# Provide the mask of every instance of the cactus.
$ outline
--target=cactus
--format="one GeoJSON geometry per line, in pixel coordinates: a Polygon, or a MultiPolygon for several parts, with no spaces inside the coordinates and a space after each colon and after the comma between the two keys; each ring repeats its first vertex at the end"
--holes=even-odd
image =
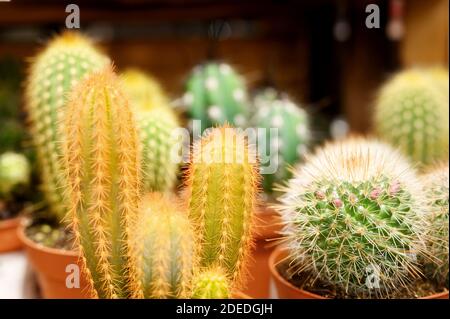
{"type": "Polygon", "coordinates": [[[64,194],[66,182],[64,178],[64,169],[61,165],[62,152],[61,147],[64,137],[59,124],[64,117],[66,106],[66,97],[75,83],[93,71],[106,64],[108,59],[94,48],[88,39],[78,34],[67,32],[53,39],[40,54],[33,59],[26,89],[27,110],[30,117],[32,134],[37,151],[38,158],[42,172],[43,189],[51,210],[59,220],[63,221],[67,211],[68,200],[64,194]]]}
{"type": "Polygon", "coordinates": [[[154,108],[159,107],[169,107],[169,102],[163,89],[155,79],[149,75],[142,72],[137,69],[127,69],[121,75],[123,82],[124,88],[129,97],[131,105],[139,111],[149,111],[154,108]]]}
{"type": "Polygon", "coordinates": [[[118,80],[111,67],[105,67],[102,71],[94,73],[74,88],[67,106],[67,114],[64,127],[66,137],[63,148],[70,202],[68,214],[71,218],[76,241],[80,249],[85,267],[85,271],[94,289],[93,296],[101,298],[125,298],[131,295],[130,283],[136,278],[135,263],[130,247],[130,240],[128,233],[133,230],[137,216],[140,191],[140,164],[138,135],[133,115],[118,80]]]}
{"type": "Polygon", "coordinates": [[[30,172],[31,170],[30,165],[27,159],[24,155],[18,153],[10,152],[4,152],[0,157],[0,198],[8,198],[13,190],[20,185],[25,186],[29,185],[30,181],[30,172]]]}
{"type": "Polygon", "coordinates": [[[158,193],[151,193],[144,198],[141,204],[139,222],[132,234],[132,239],[136,256],[136,267],[138,271],[138,285],[133,289],[135,298],[189,298],[192,273],[195,265],[194,252],[194,234],[186,214],[176,203],[177,199],[158,193]]]}
{"type": "Polygon", "coordinates": [[[294,172],[294,176],[288,183],[277,207],[280,211],[285,224],[283,232],[288,243],[290,266],[294,273],[306,272],[348,296],[362,296],[386,294],[393,289],[405,287],[421,274],[416,256],[427,255],[424,244],[426,237],[425,230],[427,223],[425,217],[420,183],[409,163],[399,152],[380,142],[358,138],[353,138],[344,141],[326,145],[315,154],[307,156],[305,163],[294,172]]]}
{"type": "Polygon", "coordinates": [[[442,74],[434,76],[427,70],[414,69],[399,73],[395,76],[381,89],[375,109],[375,128],[378,135],[383,139],[398,147],[415,161],[427,164],[448,158],[449,145],[449,114],[448,91],[448,73],[446,89],[438,78],[442,78],[442,74]]]}
{"type": "Polygon", "coordinates": [[[192,299],[226,299],[230,298],[230,294],[229,281],[223,270],[219,267],[216,268],[204,270],[194,277],[192,287],[192,299]]]}
{"type": "Polygon", "coordinates": [[[176,181],[179,167],[172,156],[180,152],[182,144],[178,141],[173,133],[179,126],[178,119],[174,111],[169,107],[167,99],[156,81],[150,77],[137,70],[132,69],[124,72],[122,75],[125,91],[130,97],[130,101],[137,121],[140,138],[140,142],[142,149],[142,160],[143,182],[146,191],[168,191],[173,187],[176,181]]]}
{"type": "Polygon", "coordinates": [[[217,124],[229,123],[238,127],[242,127],[246,124],[248,115],[246,96],[246,89],[242,79],[228,64],[210,62],[196,67],[195,67],[190,77],[187,82],[187,90],[183,98],[184,103],[187,107],[190,118],[196,120],[201,120],[202,131],[203,130],[217,124]]]}
{"type": "Polygon", "coordinates": [[[431,262],[425,259],[425,263],[424,267],[426,276],[432,279],[441,287],[449,288],[449,168],[448,163],[444,165],[442,164],[434,168],[423,177],[424,182],[423,187],[429,209],[429,213],[430,227],[429,231],[431,239],[428,244],[431,255],[437,258],[438,262],[431,262]]]}
{"type": "MultiPolygon", "coordinates": [[[[273,174],[264,174],[263,186],[266,192],[271,193],[275,184],[288,179],[291,175],[288,166],[296,164],[305,153],[310,139],[310,134],[308,122],[308,117],[305,111],[297,106],[285,96],[278,96],[277,92],[273,89],[267,88],[255,97],[254,102],[256,113],[252,121],[254,127],[267,129],[265,131],[261,131],[263,135],[259,137],[258,142],[265,141],[264,145],[270,146],[270,150],[275,152],[270,154],[272,162],[277,164],[277,171],[273,174]],[[271,137],[270,128],[278,128],[278,135],[271,137]]],[[[267,152],[267,148],[261,148],[259,152],[267,152]]],[[[260,153],[261,158],[266,155],[260,153]]]]}
{"type": "Polygon", "coordinates": [[[245,265],[252,243],[252,220],[258,191],[259,179],[257,156],[253,147],[248,145],[246,136],[238,130],[226,126],[213,129],[208,134],[194,144],[191,161],[187,171],[186,182],[189,212],[189,216],[197,234],[197,249],[199,257],[199,264],[201,268],[222,267],[230,280],[232,287],[245,278],[245,265]]]}

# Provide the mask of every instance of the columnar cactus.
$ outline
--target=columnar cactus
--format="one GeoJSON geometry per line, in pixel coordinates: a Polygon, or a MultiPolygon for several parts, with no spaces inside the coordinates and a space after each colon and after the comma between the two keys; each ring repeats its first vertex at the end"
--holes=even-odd
{"type": "Polygon", "coordinates": [[[399,73],[395,76],[381,89],[375,109],[375,128],[378,135],[385,140],[397,146],[414,160],[426,164],[448,158],[449,140],[449,117],[448,84],[446,88],[435,78],[443,76],[430,76],[429,72],[425,70],[414,69],[399,73]]]}
{"type": "Polygon", "coordinates": [[[278,208],[285,223],[284,232],[288,245],[291,270],[297,273],[305,271],[332,286],[338,291],[351,296],[383,295],[393,289],[407,286],[409,282],[420,275],[420,268],[417,262],[417,256],[427,253],[424,244],[426,223],[420,183],[409,163],[398,152],[386,145],[373,140],[354,138],[326,145],[315,154],[307,156],[306,162],[296,170],[280,199],[281,203],[278,208]]]}
{"type": "Polygon", "coordinates": [[[266,192],[271,193],[275,184],[288,179],[291,175],[288,167],[297,163],[307,150],[307,146],[310,140],[310,133],[307,113],[285,96],[279,96],[275,89],[267,88],[255,97],[254,102],[256,113],[252,121],[253,127],[267,129],[264,131],[261,130],[262,136],[258,136],[259,143],[264,140],[266,147],[259,149],[261,157],[270,155],[266,153],[270,150],[271,161],[278,166],[275,173],[264,175],[263,185],[266,192]],[[278,135],[272,135],[270,131],[271,128],[278,128],[278,135]]]}
{"type": "Polygon", "coordinates": [[[194,120],[201,120],[202,131],[217,124],[228,123],[238,127],[242,127],[246,124],[248,115],[246,96],[246,89],[242,79],[228,64],[211,62],[195,67],[187,82],[186,92],[183,99],[188,111],[190,118],[194,120]]]}
{"type": "Polygon", "coordinates": [[[158,193],[149,193],[142,202],[139,213],[139,222],[131,235],[135,248],[133,252],[136,256],[136,267],[138,274],[138,285],[133,289],[135,298],[186,298],[190,296],[192,272],[195,266],[194,249],[194,234],[187,216],[176,203],[177,199],[158,193]]]}
{"type": "Polygon", "coordinates": [[[167,96],[158,82],[151,76],[136,69],[127,69],[122,73],[121,77],[123,81],[124,88],[129,97],[131,105],[139,111],[148,111],[157,107],[169,107],[169,102],[167,96]]]}
{"type": "Polygon", "coordinates": [[[20,185],[25,186],[29,185],[30,179],[30,165],[27,159],[24,155],[18,153],[10,152],[6,152],[0,155],[0,198],[8,198],[13,190],[20,185]]]}
{"type": "Polygon", "coordinates": [[[225,273],[219,266],[215,268],[209,269],[204,270],[195,276],[193,280],[192,289],[192,298],[197,299],[226,299],[230,298],[230,292],[229,281],[225,273]]]}
{"type": "Polygon", "coordinates": [[[64,219],[68,202],[64,194],[66,182],[60,160],[62,156],[61,143],[64,138],[59,124],[64,117],[66,109],[66,97],[75,83],[93,71],[107,64],[108,58],[96,50],[87,38],[75,33],[64,33],[51,41],[40,54],[35,57],[32,64],[26,88],[26,100],[27,110],[30,117],[32,134],[37,151],[38,160],[42,171],[43,189],[51,210],[60,221],[64,219]]]}
{"type": "Polygon", "coordinates": [[[68,188],[70,201],[69,210],[76,241],[81,251],[86,273],[94,288],[93,295],[100,298],[122,298],[131,296],[129,284],[136,276],[133,257],[131,253],[128,232],[133,231],[137,215],[140,191],[140,166],[138,136],[132,112],[119,84],[118,79],[110,66],[95,73],[74,88],[68,103],[65,124],[64,161],[67,172],[68,188]]]}
{"type": "Polygon", "coordinates": [[[436,282],[440,286],[449,288],[449,167],[447,163],[446,165],[440,165],[423,176],[423,188],[429,209],[429,213],[430,229],[429,227],[430,238],[428,244],[431,255],[437,258],[437,262],[431,262],[425,259],[425,274],[436,282]]]}
{"type": "Polygon", "coordinates": [[[137,121],[142,151],[142,160],[143,182],[146,191],[168,191],[173,187],[176,181],[179,165],[176,161],[175,155],[181,151],[182,141],[177,140],[173,133],[179,126],[178,118],[174,111],[169,107],[167,99],[156,81],[142,72],[132,69],[124,72],[122,76],[125,90],[130,97],[131,105],[137,121]]]}
{"type": "Polygon", "coordinates": [[[230,280],[232,286],[242,281],[246,262],[252,242],[252,219],[257,197],[259,178],[257,157],[256,152],[252,146],[248,145],[246,136],[238,130],[226,126],[213,129],[206,136],[194,144],[191,161],[188,169],[186,182],[187,188],[189,215],[197,235],[197,249],[199,256],[200,268],[217,267],[222,267],[230,280]]]}

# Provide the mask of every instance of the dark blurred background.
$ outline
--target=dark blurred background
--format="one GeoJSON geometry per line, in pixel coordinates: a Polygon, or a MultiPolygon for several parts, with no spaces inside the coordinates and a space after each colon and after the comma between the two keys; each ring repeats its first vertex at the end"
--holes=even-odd
{"type": "Polygon", "coordinates": [[[320,114],[326,123],[338,116],[346,118],[352,130],[366,133],[370,128],[370,107],[379,86],[393,71],[413,65],[448,64],[448,0],[389,0],[383,1],[341,0],[267,1],[234,0],[150,1],[134,0],[84,1],[13,0],[6,2],[0,0],[0,49],[1,81],[8,81],[10,72],[19,72],[23,78],[25,60],[35,54],[39,46],[47,39],[65,28],[66,4],[73,3],[79,5],[81,13],[81,30],[94,37],[112,58],[120,69],[130,66],[137,66],[156,76],[173,99],[182,95],[184,81],[190,69],[207,58],[223,59],[236,67],[245,77],[251,89],[270,84],[289,93],[297,101],[307,106],[311,112],[320,114]],[[375,3],[380,7],[381,29],[368,29],[365,25],[366,15],[365,8],[368,3],[375,3]]]}

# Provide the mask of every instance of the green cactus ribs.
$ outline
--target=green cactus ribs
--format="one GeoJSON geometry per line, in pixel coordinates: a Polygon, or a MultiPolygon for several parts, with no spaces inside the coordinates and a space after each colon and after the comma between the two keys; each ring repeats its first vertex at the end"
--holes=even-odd
{"type": "Polygon", "coordinates": [[[223,270],[220,268],[213,269],[208,269],[200,273],[194,278],[193,283],[193,287],[192,298],[197,299],[226,299],[230,298],[230,292],[229,281],[223,270]]]}
{"type": "Polygon", "coordinates": [[[246,124],[248,116],[247,95],[245,86],[243,80],[234,70],[230,65],[223,63],[211,62],[195,67],[187,83],[187,88],[183,99],[188,111],[190,118],[194,120],[201,120],[202,131],[207,128],[217,125],[228,123],[234,126],[242,127],[246,124]]]}

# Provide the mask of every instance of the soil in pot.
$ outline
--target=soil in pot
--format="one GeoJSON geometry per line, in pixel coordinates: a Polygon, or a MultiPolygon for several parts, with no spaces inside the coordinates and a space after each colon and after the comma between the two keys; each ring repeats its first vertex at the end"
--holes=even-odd
{"type": "Polygon", "coordinates": [[[17,235],[17,229],[20,223],[20,219],[19,215],[25,208],[25,203],[12,201],[8,201],[8,202],[0,200],[0,253],[14,251],[19,249],[23,246],[17,235]]]}
{"type": "Polygon", "coordinates": [[[62,299],[68,298],[72,299],[89,298],[89,287],[83,275],[78,253],[72,249],[73,245],[73,237],[69,231],[64,227],[59,225],[51,220],[39,217],[32,221],[28,220],[22,224],[19,230],[19,236],[23,242],[30,262],[36,273],[42,297],[62,299]]]}
{"type": "Polygon", "coordinates": [[[310,298],[341,299],[381,298],[386,299],[425,299],[444,298],[448,299],[448,288],[439,287],[433,282],[421,278],[416,280],[410,285],[409,289],[404,288],[390,293],[385,293],[381,294],[375,290],[375,294],[362,296],[350,295],[342,291],[338,291],[333,287],[325,282],[317,279],[311,274],[306,272],[298,273],[292,273],[289,269],[289,260],[279,261],[284,257],[280,255],[280,258],[271,259],[272,263],[278,259],[279,263],[275,267],[278,274],[284,280],[303,293],[308,294],[310,298]]]}

